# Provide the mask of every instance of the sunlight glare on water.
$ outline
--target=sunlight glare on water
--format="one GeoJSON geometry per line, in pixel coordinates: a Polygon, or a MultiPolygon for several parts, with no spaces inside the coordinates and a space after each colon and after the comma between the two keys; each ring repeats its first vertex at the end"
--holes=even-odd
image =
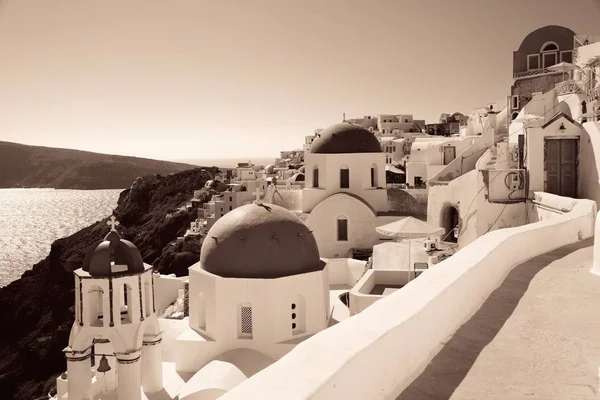
{"type": "Polygon", "coordinates": [[[110,215],[117,204],[118,197],[122,190],[65,190],[43,189],[0,189],[0,288],[17,279],[26,271],[49,254],[51,244],[58,239],[72,234],[85,227],[110,215]]]}

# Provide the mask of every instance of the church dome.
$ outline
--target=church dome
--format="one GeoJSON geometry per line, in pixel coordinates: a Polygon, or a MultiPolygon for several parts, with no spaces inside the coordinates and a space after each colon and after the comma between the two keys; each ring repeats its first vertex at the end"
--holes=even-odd
{"type": "Polygon", "coordinates": [[[329,126],[318,134],[311,144],[310,153],[329,154],[352,153],[382,153],[381,145],[375,135],[367,129],[359,125],[345,122],[329,126]]]}
{"type": "Polygon", "coordinates": [[[321,262],[316,241],[311,231],[295,214],[278,205],[253,203],[232,210],[218,220],[208,232],[201,249],[200,260],[200,267],[209,273],[229,278],[247,278],[270,279],[317,271],[323,269],[325,264],[321,262]]]}
{"type": "Polygon", "coordinates": [[[120,275],[124,275],[144,272],[145,270],[142,257],[138,249],[132,242],[122,239],[117,232],[114,230],[109,232],[103,240],[90,248],[84,259],[83,265],[82,269],[90,274],[93,278],[103,278],[120,275]]]}

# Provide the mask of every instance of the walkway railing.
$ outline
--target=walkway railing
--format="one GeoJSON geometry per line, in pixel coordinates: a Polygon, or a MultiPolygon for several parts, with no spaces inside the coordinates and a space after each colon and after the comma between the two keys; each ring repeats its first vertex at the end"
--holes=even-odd
{"type": "Polygon", "coordinates": [[[567,81],[560,82],[555,85],[556,94],[559,95],[570,94],[585,91],[581,82],[573,80],[565,80],[567,81]]]}

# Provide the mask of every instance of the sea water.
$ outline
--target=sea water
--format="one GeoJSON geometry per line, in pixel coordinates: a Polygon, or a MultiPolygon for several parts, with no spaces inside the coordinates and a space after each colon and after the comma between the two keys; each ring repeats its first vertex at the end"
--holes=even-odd
{"type": "Polygon", "coordinates": [[[49,253],[51,244],[58,239],[72,234],[85,227],[110,215],[117,204],[118,197],[122,190],[66,190],[44,189],[0,189],[0,288],[21,277],[23,272],[32,268],[34,264],[45,258],[49,253]]]}

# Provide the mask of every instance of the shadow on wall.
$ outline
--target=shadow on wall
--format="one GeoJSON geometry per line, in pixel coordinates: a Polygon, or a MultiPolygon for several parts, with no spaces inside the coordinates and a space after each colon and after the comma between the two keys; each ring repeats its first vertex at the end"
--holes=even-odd
{"type": "Polygon", "coordinates": [[[275,190],[274,186],[269,186],[265,195],[265,201],[272,204],[278,205],[292,211],[297,211],[302,209],[302,190],[293,190],[279,189],[275,190]]]}
{"type": "Polygon", "coordinates": [[[536,274],[545,268],[548,264],[548,259],[561,258],[577,250],[591,246],[593,238],[572,244],[534,258],[519,265],[510,272],[499,288],[492,292],[488,298],[473,317],[463,325],[459,329],[432,360],[418,378],[413,381],[395,400],[404,400],[449,399],[467,375],[481,352],[492,341],[516,308],[536,274]]]}
{"type": "Polygon", "coordinates": [[[407,213],[416,216],[426,216],[427,214],[428,191],[425,189],[410,189],[388,188],[387,193],[389,207],[390,211],[395,211],[407,213]]]}
{"type": "Polygon", "coordinates": [[[586,165],[586,170],[581,179],[581,189],[578,197],[591,199],[600,204],[600,179],[598,167],[597,154],[600,150],[600,142],[596,133],[600,131],[600,123],[589,122],[584,124],[584,129],[581,134],[580,140],[582,144],[580,147],[581,156],[580,154],[581,165],[586,165]]]}

